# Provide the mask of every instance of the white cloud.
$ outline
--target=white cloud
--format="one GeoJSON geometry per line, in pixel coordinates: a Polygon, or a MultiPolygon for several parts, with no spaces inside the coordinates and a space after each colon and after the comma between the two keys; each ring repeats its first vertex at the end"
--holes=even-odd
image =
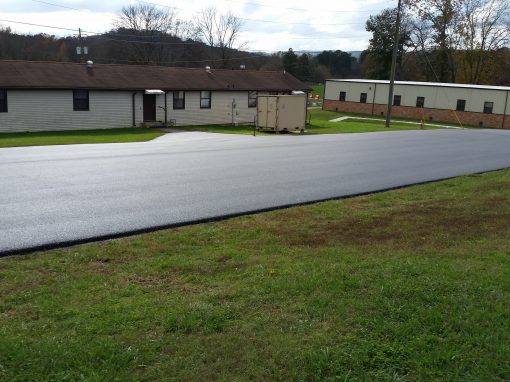
{"type": "MultiPolygon", "coordinates": [[[[267,0],[219,0],[215,1],[191,0],[184,2],[165,0],[153,0],[154,3],[171,6],[177,6],[179,17],[190,20],[198,10],[213,4],[221,11],[229,10],[243,18],[255,20],[264,20],[273,22],[244,21],[242,39],[249,42],[249,49],[266,51],[285,50],[291,47],[295,50],[322,50],[327,49],[360,50],[367,48],[369,35],[364,29],[364,24],[369,15],[377,13],[383,8],[395,6],[395,1],[387,0],[366,0],[362,2],[354,0],[345,0],[341,2],[326,0],[317,5],[307,0],[281,0],[272,3],[267,0]]],[[[77,8],[82,11],[68,10],[29,0],[0,0],[0,19],[56,26],[67,28],[101,32],[111,29],[117,12],[125,5],[137,2],[133,0],[113,0],[109,1],[87,0],[44,0],[53,3],[77,8]]],[[[15,31],[22,33],[45,33],[57,35],[69,35],[74,33],[69,32],[0,21],[0,25],[9,26],[15,31]]]]}

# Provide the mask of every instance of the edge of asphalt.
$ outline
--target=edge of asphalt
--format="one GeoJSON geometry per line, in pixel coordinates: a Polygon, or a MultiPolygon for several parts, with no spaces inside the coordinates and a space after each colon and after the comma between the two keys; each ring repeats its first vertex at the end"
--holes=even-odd
{"type": "Polygon", "coordinates": [[[510,168],[509,166],[496,169],[471,173],[425,181],[384,188],[366,192],[356,193],[339,196],[281,205],[235,213],[224,214],[212,217],[191,220],[182,222],[153,226],[145,228],[110,234],[93,236],[86,238],[50,243],[34,246],[16,249],[12,249],[4,251],[0,251],[0,258],[12,257],[57,249],[66,248],[86,244],[129,237],[141,234],[182,227],[207,223],[222,221],[237,217],[253,215],[268,212],[286,209],[294,207],[303,206],[329,201],[347,199],[381,193],[389,191],[407,188],[412,186],[423,185],[457,178],[463,176],[477,175],[501,171],[510,168]]]}

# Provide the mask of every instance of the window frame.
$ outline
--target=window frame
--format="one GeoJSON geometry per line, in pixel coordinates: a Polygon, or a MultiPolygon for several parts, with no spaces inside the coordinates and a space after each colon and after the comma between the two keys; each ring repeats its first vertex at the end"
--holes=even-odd
{"type": "Polygon", "coordinates": [[[465,111],[466,105],[466,100],[464,99],[457,99],[456,111],[465,111]],[[459,106],[462,105],[462,107],[459,106]]]}
{"type": "Polygon", "coordinates": [[[418,96],[416,100],[416,107],[419,108],[424,108],[425,106],[425,97],[419,96],[418,96]],[[421,102],[421,106],[420,104],[421,102]]]}
{"type": "Polygon", "coordinates": [[[3,88],[0,88],[0,113],[7,113],[8,111],[8,100],[7,89],[3,88]]]}
{"type": "Polygon", "coordinates": [[[73,89],[73,111],[90,111],[90,91],[87,89],[73,89]],[[86,94],[86,97],[80,97],[76,96],[81,92],[83,92],[83,94],[86,94]]]}
{"type": "Polygon", "coordinates": [[[200,109],[211,109],[212,103],[212,91],[210,90],[202,90],[204,91],[200,91],[200,109]],[[203,106],[202,103],[203,100],[207,100],[209,101],[207,106],[203,106]],[[203,93],[208,93],[209,96],[207,98],[202,96],[203,93]]]}
{"type": "Polygon", "coordinates": [[[182,90],[180,91],[173,91],[172,94],[172,102],[173,110],[185,110],[185,108],[186,92],[182,90]],[[180,98],[176,97],[176,93],[178,97],[178,95],[182,92],[182,98],[180,98]],[[182,105],[179,105],[175,102],[181,101],[182,99],[182,105]]]}
{"type": "Polygon", "coordinates": [[[368,95],[368,93],[361,93],[360,96],[360,103],[367,103],[368,95]]]}
{"type": "Polygon", "coordinates": [[[346,102],[346,97],[347,93],[344,91],[340,91],[339,94],[339,101],[344,102],[346,102]]]}
{"type": "Polygon", "coordinates": [[[393,101],[392,106],[401,106],[402,98],[402,96],[400,95],[394,95],[393,97],[393,101]],[[398,98],[398,102],[396,102],[397,100],[398,98]]]}
{"type": "Polygon", "coordinates": [[[484,101],[483,113],[486,114],[493,114],[494,102],[492,101],[484,101]],[[488,106],[490,103],[490,112],[488,108],[488,106]]]}
{"type": "Polygon", "coordinates": [[[248,108],[253,108],[257,107],[257,101],[258,91],[248,91],[248,108]],[[254,94],[255,94],[255,97],[249,97],[254,94]],[[253,102],[251,103],[250,101],[254,101],[254,104],[253,102]]]}

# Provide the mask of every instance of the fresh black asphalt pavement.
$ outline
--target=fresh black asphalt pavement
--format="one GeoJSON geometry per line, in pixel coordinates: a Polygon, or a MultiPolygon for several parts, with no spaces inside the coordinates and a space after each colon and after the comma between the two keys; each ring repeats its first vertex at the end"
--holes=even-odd
{"type": "Polygon", "coordinates": [[[246,136],[188,132],[168,134],[150,142],[136,143],[7,148],[0,149],[0,255],[123,235],[158,228],[326,199],[378,191],[401,186],[510,167],[510,131],[483,129],[451,130],[397,131],[376,133],[304,136],[246,136]]]}

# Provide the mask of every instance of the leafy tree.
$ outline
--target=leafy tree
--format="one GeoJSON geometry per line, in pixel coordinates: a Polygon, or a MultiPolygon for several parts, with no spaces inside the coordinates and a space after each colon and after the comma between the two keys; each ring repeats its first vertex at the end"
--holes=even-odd
{"type": "MultiPolygon", "coordinates": [[[[365,76],[375,79],[389,79],[391,68],[396,20],[397,14],[397,8],[393,9],[386,9],[376,16],[370,16],[366,23],[366,30],[372,33],[368,49],[364,57],[364,66],[365,76]]],[[[397,77],[399,77],[405,52],[410,45],[410,33],[408,24],[403,15],[398,44],[397,67],[397,77]]]]}
{"type": "Polygon", "coordinates": [[[290,47],[287,52],[283,54],[282,59],[284,70],[291,74],[296,76],[298,73],[298,57],[290,47]]]}
{"type": "Polygon", "coordinates": [[[345,78],[350,75],[352,71],[352,67],[356,60],[350,53],[344,52],[340,50],[334,51],[324,51],[320,53],[317,57],[318,63],[325,66],[332,75],[339,78],[345,78]]]}

